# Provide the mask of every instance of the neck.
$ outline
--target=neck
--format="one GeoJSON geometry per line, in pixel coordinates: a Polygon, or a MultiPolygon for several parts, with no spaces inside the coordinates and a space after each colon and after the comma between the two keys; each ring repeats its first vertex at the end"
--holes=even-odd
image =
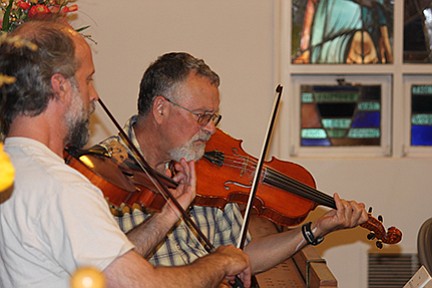
{"type": "Polygon", "coordinates": [[[51,117],[45,112],[40,115],[34,117],[24,116],[20,116],[16,117],[11,125],[9,132],[7,137],[23,137],[32,139],[42,143],[55,153],[62,157],[65,144],[64,141],[65,138],[64,129],[61,129],[59,123],[55,121],[49,121],[51,117]]]}

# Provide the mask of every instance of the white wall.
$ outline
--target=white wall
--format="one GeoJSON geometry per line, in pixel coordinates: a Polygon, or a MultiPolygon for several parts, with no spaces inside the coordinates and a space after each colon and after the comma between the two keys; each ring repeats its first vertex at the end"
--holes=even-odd
{"type": "MultiPolygon", "coordinates": [[[[146,67],[161,54],[172,51],[186,51],[206,61],[221,77],[221,95],[222,99],[221,112],[223,116],[221,127],[240,138],[254,139],[265,131],[267,118],[270,112],[271,104],[268,99],[274,96],[273,69],[273,1],[211,1],[193,0],[179,1],[165,0],[141,1],[133,0],[121,5],[119,1],[80,0],[78,2],[80,12],[77,20],[73,22],[76,27],[92,25],[87,31],[98,44],[93,46],[96,69],[96,84],[101,97],[112,110],[120,122],[124,122],[130,114],[136,111],[136,103],[140,79],[146,67]]],[[[95,139],[99,139],[105,131],[96,131],[95,139]]]]}
{"type": "MultiPolygon", "coordinates": [[[[122,125],[131,114],[135,112],[139,81],[146,67],[160,55],[170,51],[186,51],[205,60],[221,77],[221,93],[222,97],[221,112],[224,116],[220,127],[235,137],[243,140],[245,150],[253,155],[258,156],[274,97],[274,89],[278,83],[278,33],[274,26],[278,21],[280,5],[279,0],[221,0],[217,1],[195,0],[149,0],[145,1],[79,0],[79,16],[73,26],[92,25],[87,31],[98,44],[93,46],[96,69],[95,82],[101,97],[122,125]]],[[[428,206],[432,201],[432,194],[428,179],[430,159],[387,158],[383,159],[326,159],[325,155],[320,159],[310,159],[294,158],[289,160],[303,164],[315,177],[319,189],[328,193],[339,192],[344,198],[362,201],[374,208],[375,215],[383,214],[385,226],[395,225],[402,230],[404,236],[400,245],[386,246],[381,252],[416,253],[416,235],[421,223],[432,215],[428,206]]],[[[367,252],[376,250],[373,243],[366,241],[366,231],[360,227],[349,231],[338,232],[330,236],[318,247],[339,282],[339,287],[367,288],[367,252]]],[[[114,128],[98,107],[92,139],[93,143],[115,132],[114,128]]],[[[278,142],[271,150],[280,152],[288,133],[288,125],[283,121],[276,130],[278,142]]],[[[321,208],[310,214],[311,218],[317,217],[324,210],[321,208]]],[[[287,155],[279,155],[274,151],[274,156],[287,159],[287,155]]]]}

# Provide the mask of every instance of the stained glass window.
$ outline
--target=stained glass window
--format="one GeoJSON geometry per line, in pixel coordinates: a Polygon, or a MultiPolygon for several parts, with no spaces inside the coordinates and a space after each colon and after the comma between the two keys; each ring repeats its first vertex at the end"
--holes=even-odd
{"type": "Polygon", "coordinates": [[[411,146],[432,146],[432,85],[412,85],[411,88],[411,146]]]}
{"type": "Polygon", "coordinates": [[[393,1],[388,0],[351,1],[347,0],[292,0],[292,63],[297,64],[382,64],[393,63],[393,1]]]}
{"type": "Polygon", "coordinates": [[[404,51],[403,57],[405,63],[432,63],[432,57],[431,53],[432,45],[432,3],[428,0],[411,0],[409,1],[404,1],[404,39],[403,43],[404,51]]]}
{"type": "Polygon", "coordinates": [[[326,147],[349,146],[379,146],[381,142],[381,85],[300,85],[301,105],[301,121],[300,138],[301,146],[308,147],[326,147]]]}

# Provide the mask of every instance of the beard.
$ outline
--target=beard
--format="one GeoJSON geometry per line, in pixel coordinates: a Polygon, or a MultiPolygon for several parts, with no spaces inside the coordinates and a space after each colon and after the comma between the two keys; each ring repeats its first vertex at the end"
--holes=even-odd
{"type": "Polygon", "coordinates": [[[81,148],[88,142],[89,136],[89,124],[90,114],[94,111],[95,107],[93,102],[90,103],[90,109],[85,109],[83,101],[81,97],[80,91],[75,79],[71,79],[72,93],[72,99],[70,108],[65,115],[66,124],[68,129],[68,133],[65,140],[66,145],[72,146],[76,148],[81,148]]]}
{"type": "Polygon", "coordinates": [[[200,159],[204,155],[206,143],[210,138],[211,136],[208,132],[201,131],[196,134],[186,143],[180,147],[174,148],[169,151],[170,158],[178,162],[183,158],[187,161],[196,161],[200,159]]]}

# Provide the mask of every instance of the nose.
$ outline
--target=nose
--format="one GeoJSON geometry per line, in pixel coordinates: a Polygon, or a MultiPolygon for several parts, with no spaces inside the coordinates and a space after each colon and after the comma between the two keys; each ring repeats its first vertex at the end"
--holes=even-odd
{"type": "Polygon", "coordinates": [[[216,126],[214,122],[213,121],[209,121],[205,126],[202,126],[202,129],[206,131],[211,135],[213,135],[216,131],[216,126]]]}
{"type": "Polygon", "coordinates": [[[89,88],[89,99],[91,102],[95,102],[95,101],[99,100],[99,96],[97,91],[93,83],[92,83],[89,88]]]}

